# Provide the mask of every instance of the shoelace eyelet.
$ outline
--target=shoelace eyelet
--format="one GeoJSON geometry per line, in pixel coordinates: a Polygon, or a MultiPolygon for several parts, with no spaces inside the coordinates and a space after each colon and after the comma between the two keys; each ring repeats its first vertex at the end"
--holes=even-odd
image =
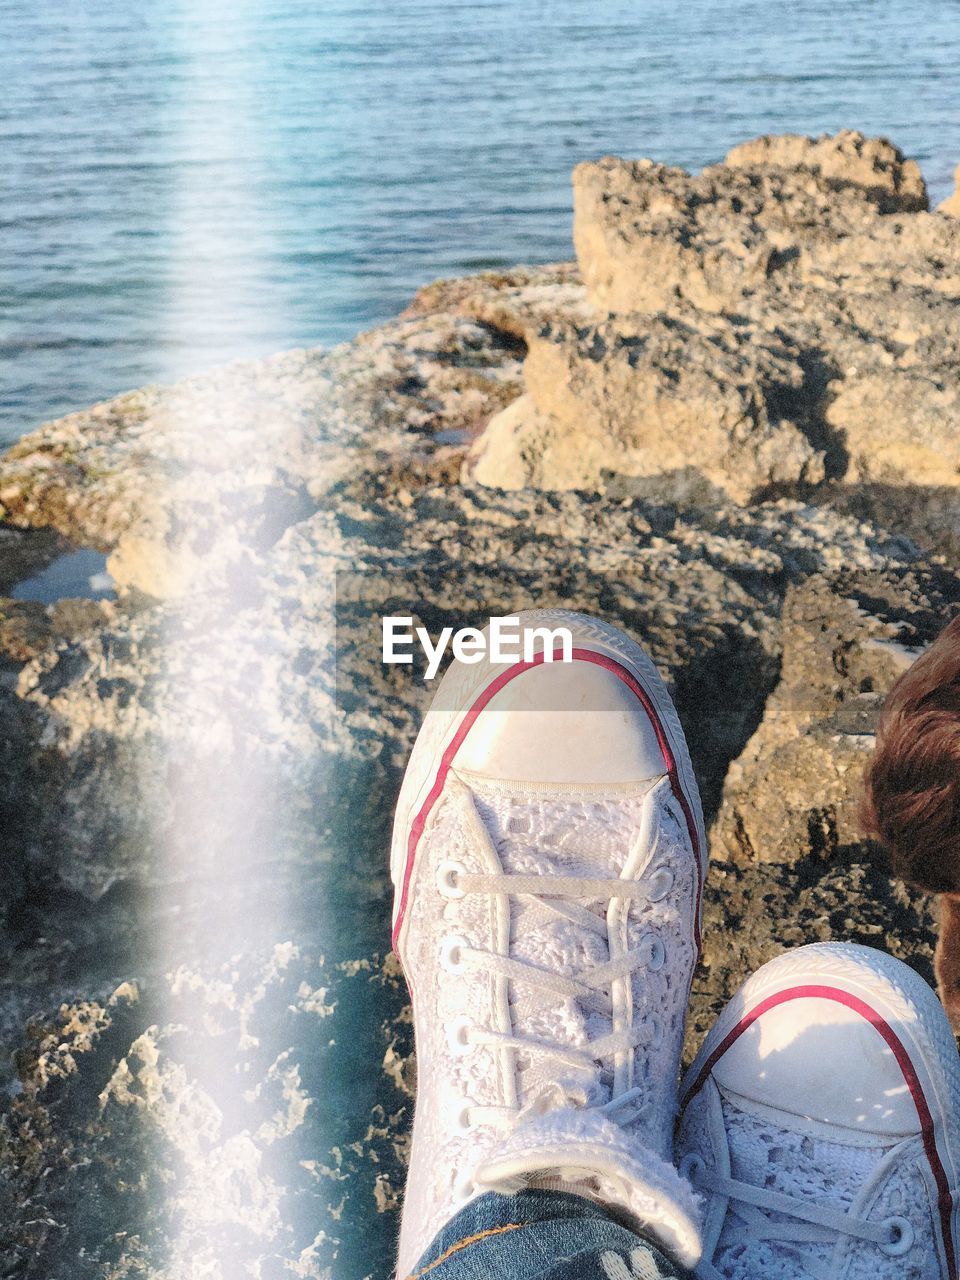
{"type": "Polygon", "coordinates": [[[439,893],[446,898],[456,900],[464,897],[464,890],[458,887],[458,881],[465,869],[461,864],[453,860],[445,859],[438,863],[436,871],[436,882],[439,893]]]}
{"type": "Polygon", "coordinates": [[[656,934],[648,933],[641,939],[641,947],[648,948],[648,954],[645,963],[648,970],[652,972],[657,972],[663,967],[666,957],[665,948],[663,942],[656,934]]]}
{"type": "Polygon", "coordinates": [[[464,938],[458,935],[453,935],[446,938],[441,944],[439,962],[442,969],[451,974],[459,974],[464,971],[465,965],[462,954],[468,943],[464,938]]]}
{"type": "Polygon", "coordinates": [[[652,1014],[647,1014],[642,1020],[644,1025],[650,1028],[650,1037],[642,1043],[646,1047],[655,1048],[659,1048],[663,1041],[664,1035],[664,1025],[661,1019],[652,1014]]]}
{"type": "Polygon", "coordinates": [[[471,1133],[475,1127],[471,1118],[471,1108],[470,1104],[464,1104],[458,1113],[456,1119],[456,1126],[457,1130],[460,1134],[465,1136],[471,1133]]]}
{"type": "Polygon", "coordinates": [[[690,1151],[683,1156],[678,1167],[678,1171],[692,1186],[696,1186],[698,1176],[704,1172],[706,1167],[705,1162],[698,1153],[690,1151]]]}
{"type": "Polygon", "coordinates": [[[471,1027],[470,1019],[463,1017],[458,1017],[447,1024],[447,1038],[450,1051],[454,1056],[463,1056],[469,1052],[472,1047],[469,1035],[471,1027]]]}
{"type": "Polygon", "coordinates": [[[884,1220],[882,1225],[890,1234],[890,1239],[878,1245],[882,1251],[889,1256],[894,1257],[902,1256],[909,1252],[913,1245],[915,1236],[913,1225],[905,1218],[896,1216],[884,1220]]]}
{"type": "Polygon", "coordinates": [[[661,865],[655,869],[651,877],[647,897],[650,902],[659,902],[667,896],[673,887],[675,878],[672,870],[667,865],[661,865]]]}
{"type": "Polygon", "coordinates": [[[458,1198],[464,1204],[474,1199],[481,1194],[483,1189],[476,1183],[472,1176],[466,1175],[458,1180],[454,1186],[454,1196],[458,1198]]]}

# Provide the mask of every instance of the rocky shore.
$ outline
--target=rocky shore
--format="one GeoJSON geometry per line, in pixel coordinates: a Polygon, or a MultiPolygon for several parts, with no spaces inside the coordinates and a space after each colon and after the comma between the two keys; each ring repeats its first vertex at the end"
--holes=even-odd
{"type": "Polygon", "coordinates": [[[406,992],[389,948],[388,830],[399,777],[430,690],[410,669],[380,665],[380,615],[411,614],[432,631],[541,603],[599,613],[637,636],[668,678],[691,744],[710,824],[713,859],[687,1055],[745,974],[784,946],[836,937],[888,948],[930,979],[936,902],[892,878],[856,823],[857,789],[885,689],[960,606],[960,225],[957,198],[930,212],[920,170],[889,143],[848,132],[822,139],[763,138],[696,176],[652,162],[605,159],[574,171],[576,262],[438,282],[422,290],[402,317],[331,351],[299,351],[126,396],[40,428],[0,458],[0,821],[5,859],[0,1077],[7,1094],[0,1134],[0,1275],[71,1280],[389,1277],[415,1076],[406,992]],[[31,601],[16,586],[77,545],[102,551],[116,587],[110,599],[31,601]]]}

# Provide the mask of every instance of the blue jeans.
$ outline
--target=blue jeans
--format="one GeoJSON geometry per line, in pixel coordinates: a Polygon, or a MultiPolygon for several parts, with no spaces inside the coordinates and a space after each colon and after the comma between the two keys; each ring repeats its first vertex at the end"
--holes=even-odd
{"type": "Polygon", "coordinates": [[[471,1202],[441,1230],[408,1280],[518,1280],[690,1280],[691,1274],[670,1261],[649,1241],[617,1220],[613,1212],[580,1196],[563,1192],[531,1190],[509,1195],[488,1193],[471,1202]]]}

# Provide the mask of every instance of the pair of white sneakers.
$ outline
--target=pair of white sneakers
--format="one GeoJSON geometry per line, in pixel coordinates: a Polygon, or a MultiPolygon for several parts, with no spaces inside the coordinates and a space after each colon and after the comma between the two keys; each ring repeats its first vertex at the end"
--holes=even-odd
{"type": "Polygon", "coordinates": [[[605,623],[552,609],[521,615],[525,630],[564,627],[573,635],[573,662],[546,662],[541,648],[529,663],[452,665],[438,691],[413,751],[398,804],[390,866],[396,888],[394,942],[413,994],[419,1085],[398,1262],[398,1276],[407,1276],[440,1228],[468,1201],[486,1191],[550,1186],[587,1195],[609,1205],[703,1280],[861,1280],[957,1280],[960,1168],[960,1058],[946,1018],[931,989],[903,963],[872,949],[839,943],[789,950],[753,975],[728,1005],[677,1089],[690,980],[699,954],[706,843],[697,787],[677,713],[651,661],[631,640],[605,623]]]}

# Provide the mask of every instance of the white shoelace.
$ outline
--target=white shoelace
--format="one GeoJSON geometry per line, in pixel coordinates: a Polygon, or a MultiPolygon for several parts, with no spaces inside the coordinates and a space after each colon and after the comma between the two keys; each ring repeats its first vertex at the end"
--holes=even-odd
{"type": "MultiPolygon", "coordinates": [[[[763,1240],[782,1243],[812,1280],[829,1280],[830,1271],[794,1247],[805,1243],[835,1243],[842,1235],[875,1244],[889,1256],[897,1257],[909,1252],[914,1240],[914,1229],[906,1218],[890,1217],[878,1222],[860,1218],[841,1209],[819,1204],[727,1177],[714,1170],[708,1170],[700,1157],[688,1157],[681,1164],[681,1170],[696,1189],[727,1198],[740,1225],[725,1228],[725,1247],[763,1240]],[[769,1217],[774,1213],[783,1215],[786,1220],[769,1217]]],[[[704,1280],[724,1280],[721,1272],[705,1258],[698,1267],[698,1275],[704,1280]]]]}
{"type": "MultiPolygon", "coordinates": [[[[645,966],[660,968],[665,958],[662,941],[650,932],[636,949],[572,975],[564,975],[521,960],[471,947],[459,936],[447,938],[441,963],[454,974],[468,967],[498,975],[510,981],[525,983],[569,999],[604,1015],[612,1016],[613,1000],[607,988],[645,966]]],[[[469,875],[455,863],[441,864],[443,890],[448,897],[459,898],[467,894],[530,897],[541,907],[605,938],[610,949],[607,921],[573,899],[587,900],[629,898],[651,901],[651,886],[623,879],[498,873],[469,875]]],[[[463,1051],[481,1045],[545,1054],[575,1067],[595,1068],[597,1063],[645,1044],[657,1044],[663,1033],[662,1023],[651,1015],[578,1047],[554,1043],[523,1035],[479,1029],[461,1021],[448,1028],[452,1043],[463,1051]]],[[[643,1114],[634,1105],[645,1091],[639,1087],[626,1090],[595,1109],[623,1127],[643,1114]]],[[[494,1122],[517,1113],[511,1108],[468,1105],[463,1112],[463,1126],[494,1122]]]]}

